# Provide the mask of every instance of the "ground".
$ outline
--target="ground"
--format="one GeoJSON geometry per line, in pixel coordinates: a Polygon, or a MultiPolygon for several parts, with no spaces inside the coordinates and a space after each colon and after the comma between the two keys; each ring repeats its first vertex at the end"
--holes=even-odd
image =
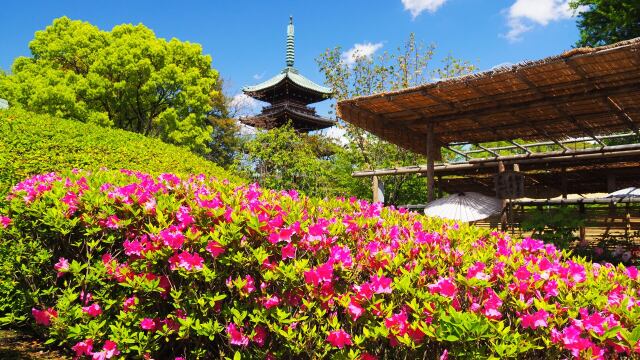
{"type": "Polygon", "coordinates": [[[7,360],[29,360],[33,359],[44,360],[66,360],[70,358],[54,350],[49,349],[43,345],[42,341],[36,339],[36,338],[14,330],[4,330],[0,329],[0,359],[7,360]]]}

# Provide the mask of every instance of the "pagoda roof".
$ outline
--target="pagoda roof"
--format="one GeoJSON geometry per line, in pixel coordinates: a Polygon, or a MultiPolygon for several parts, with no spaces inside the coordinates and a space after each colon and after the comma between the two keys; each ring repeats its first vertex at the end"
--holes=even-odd
{"type": "Polygon", "coordinates": [[[311,131],[324,129],[335,125],[335,121],[317,115],[312,109],[304,108],[301,109],[294,105],[284,104],[267,108],[273,110],[256,115],[239,119],[242,124],[260,128],[270,129],[284,125],[287,121],[291,121],[293,128],[299,131],[311,131]]]}
{"type": "Polygon", "coordinates": [[[288,80],[308,91],[328,96],[332,94],[332,89],[330,88],[319,85],[302,75],[293,67],[286,67],[281,73],[259,84],[252,86],[247,86],[243,88],[243,92],[247,94],[255,94],[257,95],[262,92],[274,88],[288,80]]]}

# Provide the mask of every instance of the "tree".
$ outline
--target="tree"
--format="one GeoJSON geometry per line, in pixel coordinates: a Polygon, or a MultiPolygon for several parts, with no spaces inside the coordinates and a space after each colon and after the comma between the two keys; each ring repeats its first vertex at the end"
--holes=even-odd
{"type": "Polygon", "coordinates": [[[613,43],[631,38],[640,37],[640,0],[572,0],[570,4],[573,9],[579,10],[578,28],[580,29],[580,39],[576,45],[579,46],[599,46],[613,43]]]}
{"type": "Polygon", "coordinates": [[[9,100],[12,105],[21,106],[29,110],[127,130],[162,139],[167,142],[185,146],[198,153],[208,153],[212,129],[208,116],[215,102],[221,95],[217,71],[211,68],[211,57],[203,54],[200,45],[174,39],[168,40],[156,37],[153,31],[143,25],[117,25],[110,31],[102,31],[89,23],[62,17],[42,31],[38,31],[29,45],[32,56],[15,59],[11,74],[0,78],[0,96],[9,100]]]}
{"type": "MultiPolygon", "coordinates": [[[[316,60],[326,79],[326,84],[334,89],[334,96],[337,101],[349,98],[396,90],[419,85],[431,81],[467,74],[477,69],[475,65],[455,58],[450,54],[441,61],[441,66],[431,69],[431,65],[436,49],[435,45],[426,46],[415,39],[413,32],[406,42],[393,53],[385,53],[376,57],[357,56],[353,61],[345,61],[341,47],[328,49],[316,60]]],[[[348,142],[346,149],[350,154],[354,169],[371,168],[385,168],[425,163],[425,158],[385,141],[357,127],[339,120],[338,126],[344,129],[348,142]]],[[[384,178],[385,186],[385,202],[393,204],[407,204],[426,201],[426,181],[413,175],[401,175],[384,178]]],[[[354,179],[355,193],[365,193],[371,196],[370,182],[363,179],[354,179]]]]}
{"type": "Polygon", "coordinates": [[[344,151],[328,139],[319,135],[300,134],[289,125],[267,131],[261,130],[243,144],[243,152],[236,159],[236,167],[244,176],[260,183],[263,187],[273,189],[296,189],[310,196],[323,197],[349,194],[356,195],[349,192],[351,162],[344,157],[344,151]]]}

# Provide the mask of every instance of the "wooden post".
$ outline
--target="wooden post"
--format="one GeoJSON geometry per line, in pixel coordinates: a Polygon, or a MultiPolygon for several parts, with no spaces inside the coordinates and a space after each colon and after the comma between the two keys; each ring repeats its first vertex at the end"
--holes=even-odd
{"type": "Polygon", "coordinates": [[[579,236],[580,244],[582,245],[586,245],[586,228],[584,222],[586,222],[586,215],[585,206],[582,202],[579,206],[579,212],[583,222],[583,224],[579,229],[579,236]]]}
{"type": "MultiPolygon", "coordinates": [[[[503,198],[501,198],[501,207],[502,209],[500,221],[501,223],[501,230],[505,232],[508,228],[507,200],[503,198]]],[[[504,163],[501,160],[498,164],[498,173],[502,173],[506,171],[504,163]]]]}
{"type": "Polygon", "coordinates": [[[442,183],[442,177],[440,176],[438,176],[437,186],[438,194],[438,198],[442,198],[443,196],[442,186],[441,181],[442,183]]]}
{"type": "Polygon", "coordinates": [[[562,198],[565,199],[567,198],[568,194],[568,182],[567,178],[566,169],[567,168],[563,167],[561,169],[561,184],[562,198]]]}
{"type": "Polygon", "coordinates": [[[607,192],[611,193],[617,190],[616,187],[616,176],[613,174],[607,174],[607,192]]]}
{"type": "Polygon", "coordinates": [[[378,178],[377,176],[373,176],[372,179],[372,186],[373,196],[372,198],[374,203],[380,201],[379,196],[379,191],[378,186],[379,186],[378,182],[378,178]]]}
{"type": "Polygon", "coordinates": [[[435,199],[434,178],[435,149],[434,148],[434,124],[431,122],[429,122],[427,128],[427,147],[426,151],[427,163],[427,192],[428,190],[427,202],[431,202],[435,199]]]}

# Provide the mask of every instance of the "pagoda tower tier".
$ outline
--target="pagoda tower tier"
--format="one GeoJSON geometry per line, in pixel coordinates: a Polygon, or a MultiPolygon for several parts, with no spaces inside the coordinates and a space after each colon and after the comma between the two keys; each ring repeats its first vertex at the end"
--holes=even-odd
{"type": "Polygon", "coordinates": [[[315,109],[306,105],[326,100],[332,96],[332,89],[317,84],[300,74],[294,67],[294,30],[292,17],[290,22],[287,28],[286,67],[277,75],[257,85],[243,87],[243,93],[255,99],[270,103],[270,106],[264,107],[260,114],[240,119],[241,123],[258,128],[270,129],[282,126],[290,121],[295,130],[305,132],[323,129],[335,125],[335,121],[317,115],[315,109]]]}

